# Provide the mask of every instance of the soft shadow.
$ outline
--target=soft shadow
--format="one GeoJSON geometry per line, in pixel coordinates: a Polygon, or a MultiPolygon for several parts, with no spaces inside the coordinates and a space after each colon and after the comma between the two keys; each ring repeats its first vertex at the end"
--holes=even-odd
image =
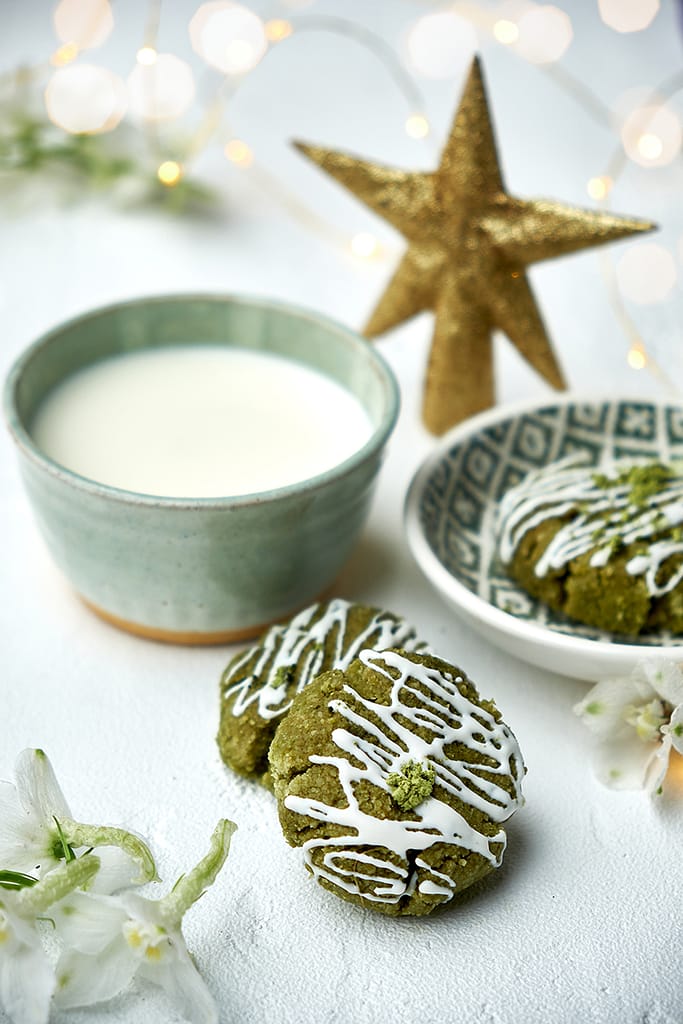
{"type": "Polygon", "coordinates": [[[435,910],[430,916],[434,918],[453,913],[462,913],[474,902],[480,907],[492,899],[496,899],[512,885],[518,885],[520,873],[533,854],[534,846],[534,837],[528,823],[522,818],[515,818],[505,826],[508,842],[501,867],[493,871],[484,878],[470,886],[461,893],[454,895],[453,899],[435,910]]]}
{"type": "Polygon", "coordinates": [[[338,576],[333,589],[337,593],[352,594],[378,591],[394,574],[396,558],[394,546],[378,533],[366,531],[357,544],[351,556],[338,576]]]}

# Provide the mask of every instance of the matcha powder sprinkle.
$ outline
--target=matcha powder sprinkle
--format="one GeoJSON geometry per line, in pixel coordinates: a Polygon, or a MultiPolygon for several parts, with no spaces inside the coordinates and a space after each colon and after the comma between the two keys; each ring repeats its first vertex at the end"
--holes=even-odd
{"type": "Polygon", "coordinates": [[[416,807],[431,794],[434,787],[435,773],[433,768],[416,761],[410,760],[402,765],[399,772],[392,773],[387,780],[394,802],[404,811],[409,811],[416,807]]]}
{"type": "Polygon", "coordinates": [[[660,492],[669,480],[674,478],[676,474],[670,466],[657,462],[644,465],[633,466],[623,471],[613,478],[600,473],[592,474],[593,482],[597,488],[608,489],[617,486],[629,485],[630,489],[628,497],[629,503],[639,508],[646,506],[649,500],[660,492]]]}

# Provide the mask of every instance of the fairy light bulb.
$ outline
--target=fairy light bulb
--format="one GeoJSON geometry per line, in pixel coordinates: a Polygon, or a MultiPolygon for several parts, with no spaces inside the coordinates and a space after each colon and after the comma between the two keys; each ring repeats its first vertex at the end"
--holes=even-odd
{"type": "Polygon", "coordinates": [[[660,0],[598,0],[599,13],[603,22],[611,28],[620,33],[628,33],[643,30],[649,26],[657,14],[660,8],[660,0]]]}
{"type": "Polygon", "coordinates": [[[237,138],[233,138],[227,142],[224,148],[225,157],[238,166],[247,167],[251,165],[253,161],[253,152],[247,143],[242,140],[237,138]]]}
{"type": "Polygon", "coordinates": [[[75,60],[79,53],[79,48],[75,43],[71,42],[65,44],[53,53],[50,59],[50,63],[56,67],[64,67],[75,60]]]}
{"type": "Polygon", "coordinates": [[[379,254],[380,246],[378,241],[375,236],[367,232],[358,232],[352,238],[350,244],[351,251],[355,257],[365,259],[369,259],[379,254]]]}
{"type": "Polygon", "coordinates": [[[127,80],[130,109],[136,116],[149,121],[162,121],[179,117],[190,107],[195,95],[195,84],[191,68],[186,62],[172,54],[158,54],[152,63],[137,63],[127,80]]]}
{"type": "Polygon", "coordinates": [[[627,356],[627,361],[630,367],[637,370],[645,368],[647,361],[647,356],[641,344],[635,343],[629,350],[627,356]]]}
{"type": "Polygon", "coordinates": [[[656,243],[643,243],[629,246],[622,255],[616,267],[617,280],[624,296],[636,304],[645,305],[657,303],[667,298],[676,283],[677,271],[675,261],[669,250],[656,243]]]}
{"type": "Polygon", "coordinates": [[[683,134],[680,120],[677,114],[666,104],[662,103],[657,105],[634,107],[624,120],[621,129],[621,138],[625,151],[631,160],[644,167],[659,167],[671,163],[680,153],[683,140],[683,134]]]}
{"type": "Polygon", "coordinates": [[[653,133],[645,133],[639,137],[637,143],[638,151],[647,161],[654,161],[661,156],[664,148],[661,138],[653,133]]]}
{"type": "Polygon", "coordinates": [[[162,184],[167,187],[173,187],[181,180],[182,174],[182,166],[176,161],[172,160],[162,161],[157,170],[157,177],[162,184]]]}
{"type": "Polygon", "coordinates": [[[511,45],[515,43],[519,40],[519,28],[515,22],[506,18],[500,18],[493,23],[492,31],[495,39],[500,43],[504,45],[511,45]]]}
{"type": "Polygon", "coordinates": [[[158,54],[155,48],[146,44],[138,50],[136,55],[136,59],[139,64],[146,66],[151,66],[156,62],[158,54]]]}
{"type": "Polygon", "coordinates": [[[80,50],[98,47],[106,40],[113,28],[113,16],[111,6],[108,0],[60,0],[53,13],[53,23],[56,35],[62,43],[75,45],[80,50]]]}
{"type": "Polygon", "coordinates": [[[595,200],[601,200],[606,198],[610,191],[613,185],[612,179],[608,176],[602,175],[590,179],[587,183],[586,189],[589,196],[595,200]]]}
{"type": "Polygon", "coordinates": [[[437,79],[457,76],[468,62],[477,48],[477,34],[472,24],[454,12],[448,10],[422,16],[412,27],[407,38],[408,58],[414,70],[425,77],[437,79]]]}
{"type": "Polygon", "coordinates": [[[124,83],[117,75],[105,68],[87,64],[78,64],[61,68],[54,72],[45,91],[45,103],[48,116],[54,124],[72,134],[99,133],[111,130],[119,123],[126,109],[126,91],[124,83]]]}
{"type": "Polygon", "coordinates": [[[279,42],[290,36],[293,30],[291,23],[285,19],[274,18],[266,22],[264,28],[266,36],[269,42],[274,43],[279,42]]]}
{"type": "Polygon", "coordinates": [[[245,74],[256,66],[267,50],[268,41],[264,24],[260,17],[241,4],[226,2],[210,2],[202,5],[190,21],[190,36],[193,48],[208,64],[225,74],[245,74]]]}
{"type": "Polygon", "coordinates": [[[405,126],[406,133],[412,138],[417,139],[425,138],[429,134],[430,128],[429,122],[425,116],[421,114],[413,114],[406,119],[405,126]]]}
{"type": "Polygon", "coordinates": [[[565,12],[551,5],[542,5],[530,9],[521,16],[518,23],[519,36],[516,45],[517,52],[533,64],[545,64],[555,62],[563,56],[572,41],[573,35],[571,20],[565,12]]]}

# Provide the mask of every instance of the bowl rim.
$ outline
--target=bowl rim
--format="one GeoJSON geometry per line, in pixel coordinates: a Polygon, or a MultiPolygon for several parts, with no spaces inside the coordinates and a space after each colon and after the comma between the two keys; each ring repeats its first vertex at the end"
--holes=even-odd
{"type": "Polygon", "coordinates": [[[451,603],[490,628],[493,632],[506,635],[515,641],[527,641],[535,646],[539,644],[559,655],[604,656],[605,661],[616,661],[626,658],[636,660],[660,657],[672,657],[677,645],[666,647],[659,645],[627,644],[564,634],[542,625],[519,618],[496,607],[468,589],[448,571],[431,548],[421,527],[419,509],[426,484],[436,466],[450,448],[489,427],[507,419],[547,408],[577,404],[591,405],[620,403],[649,404],[659,407],[678,406],[683,410],[683,402],[661,396],[643,396],[568,392],[567,394],[544,400],[531,400],[499,406],[476,415],[448,431],[419,466],[409,486],[404,505],[404,527],[411,552],[424,574],[451,603]]]}
{"type": "Polygon", "coordinates": [[[383,447],[395,426],[400,410],[400,390],[392,369],[375,347],[356,330],[324,314],[289,302],[243,293],[199,291],[139,296],[102,305],[73,316],[44,332],[21,352],[11,365],[4,382],[3,407],[8,429],[21,453],[50,476],[79,491],[125,504],[182,509],[234,509],[266,504],[292,497],[299,497],[348,475],[383,447]],[[317,323],[334,333],[341,334],[358,351],[364,351],[381,384],[385,405],[381,419],[364,445],[346,459],[321,473],[281,487],[231,496],[190,497],[149,494],[117,487],[86,477],[58,463],[39,448],[21,421],[16,404],[17,388],[28,363],[56,338],[76,326],[125,308],[143,305],[170,305],[189,301],[247,306],[317,323]]]}

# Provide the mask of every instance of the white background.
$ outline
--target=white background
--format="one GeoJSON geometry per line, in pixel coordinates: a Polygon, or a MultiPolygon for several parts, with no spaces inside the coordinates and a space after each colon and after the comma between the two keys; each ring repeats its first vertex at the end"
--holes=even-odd
{"type": "MultiPolygon", "coordinates": [[[[3,668],[0,692],[0,777],[10,778],[16,753],[26,746],[42,746],[50,756],[76,818],[129,825],[149,837],[166,884],[201,857],[218,816],[232,816],[240,826],[224,874],[186,919],[187,941],[226,1021],[347,1024],[449,1020],[479,1024],[569,1022],[668,1024],[683,1021],[681,917],[683,781],[671,780],[668,794],[654,804],[643,794],[618,794],[601,789],[590,774],[590,738],[570,711],[586,687],[566,677],[537,671],[489,647],[454,618],[423,580],[403,542],[402,505],[409,479],[434,442],[418,422],[421,381],[429,342],[430,318],[424,315],[378,343],[402,383],[403,407],[366,531],[336,588],[340,595],[402,611],[444,656],[461,665],[500,707],[519,739],[528,766],[527,805],[511,823],[505,864],[488,885],[431,919],[388,920],[343,903],[316,887],[281,837],[272,796],[225,773],[215,753],[219,676],[232,650],[174,648],[135,639],[102,624],[85,609],[50,562],[22,493],[10,440],[0,437],[0,493],[3,547],[0,604],[3,668]]],[[[76,313],[106,302],[154,292],[216,290],[271,295],[320,310],[360,327],[389,276],[393,259],[364,264],[302,223],[253,172],[228,165],[217,142],[199,159],[197,174],[220,190],[219,212],[197,219],[176,218],[157,210],[124,209],[111,198],[84,195],[64,206],[47,183],[4,191],[0,279],[1,371],[42,331],[76,313]]],[[[453,116],[466,67],[463,60],[443,82],[421,81],[436,141],[416,143],[404,134],[405,103],[377,61],[351,40],[311,31],[275,49],[244,85],[230,109],[231,128],[253,146],[260,167],[342,232],[373,231],[397,254],[401,239],[288,147],[298,136],[403,167],[432,168],[453,116]]],[[[545,195],[587,206],[586,180],[603,171],[617,141],[614,131],[596,124],[555,79],[484,37],[481,44],[508,188],[520,196],[545,195]]],[[[614,316],[594,251],[534,269],[533,282],[569,380],[576,390],[657,393],[659,384],[626,366],[627,341],[614,316]]],[[[570,4],[576,37],[562,64],[614,107],[625,89],[655,84],[680,68],[682,43],[673,3],[666,3],[650,30],[631,36],[618,35],[601,24],[593,0],[570,4]]],[[[681,232],[680,167],[656,171],[630,167],[614,189],[615,210],[660,221],[663,241],[674,252],[681,232]]],[[[55,47],[48,2],[2,0],[1,67],[44,59],[55,47]]],[[[321,0],[309,11],[342,16],[377,30],[400,53],[410,24],[431,5],[405,0],[321,0]]],[[[106,1007],[53,1017],[56,1022],[168,1024],[178,1019],[160,991],[141,986],[106,1007]]],[[[674,381],[682,382],[678,287],[661,306],[632,311],[674,381]]],[[[127,74],[144,31],[144,4],[119,0],[112,39],[88,58],[127,74]]],[[[551,393],[503,341],[497,352],[500,399],[506,401],[551,393]]],[[[163,9],[159,47],[194,62],[185,30],[195,5],[168,1],[163,9]]],[[[203,95],[216,77],[201,77],[203,95]]]]}

